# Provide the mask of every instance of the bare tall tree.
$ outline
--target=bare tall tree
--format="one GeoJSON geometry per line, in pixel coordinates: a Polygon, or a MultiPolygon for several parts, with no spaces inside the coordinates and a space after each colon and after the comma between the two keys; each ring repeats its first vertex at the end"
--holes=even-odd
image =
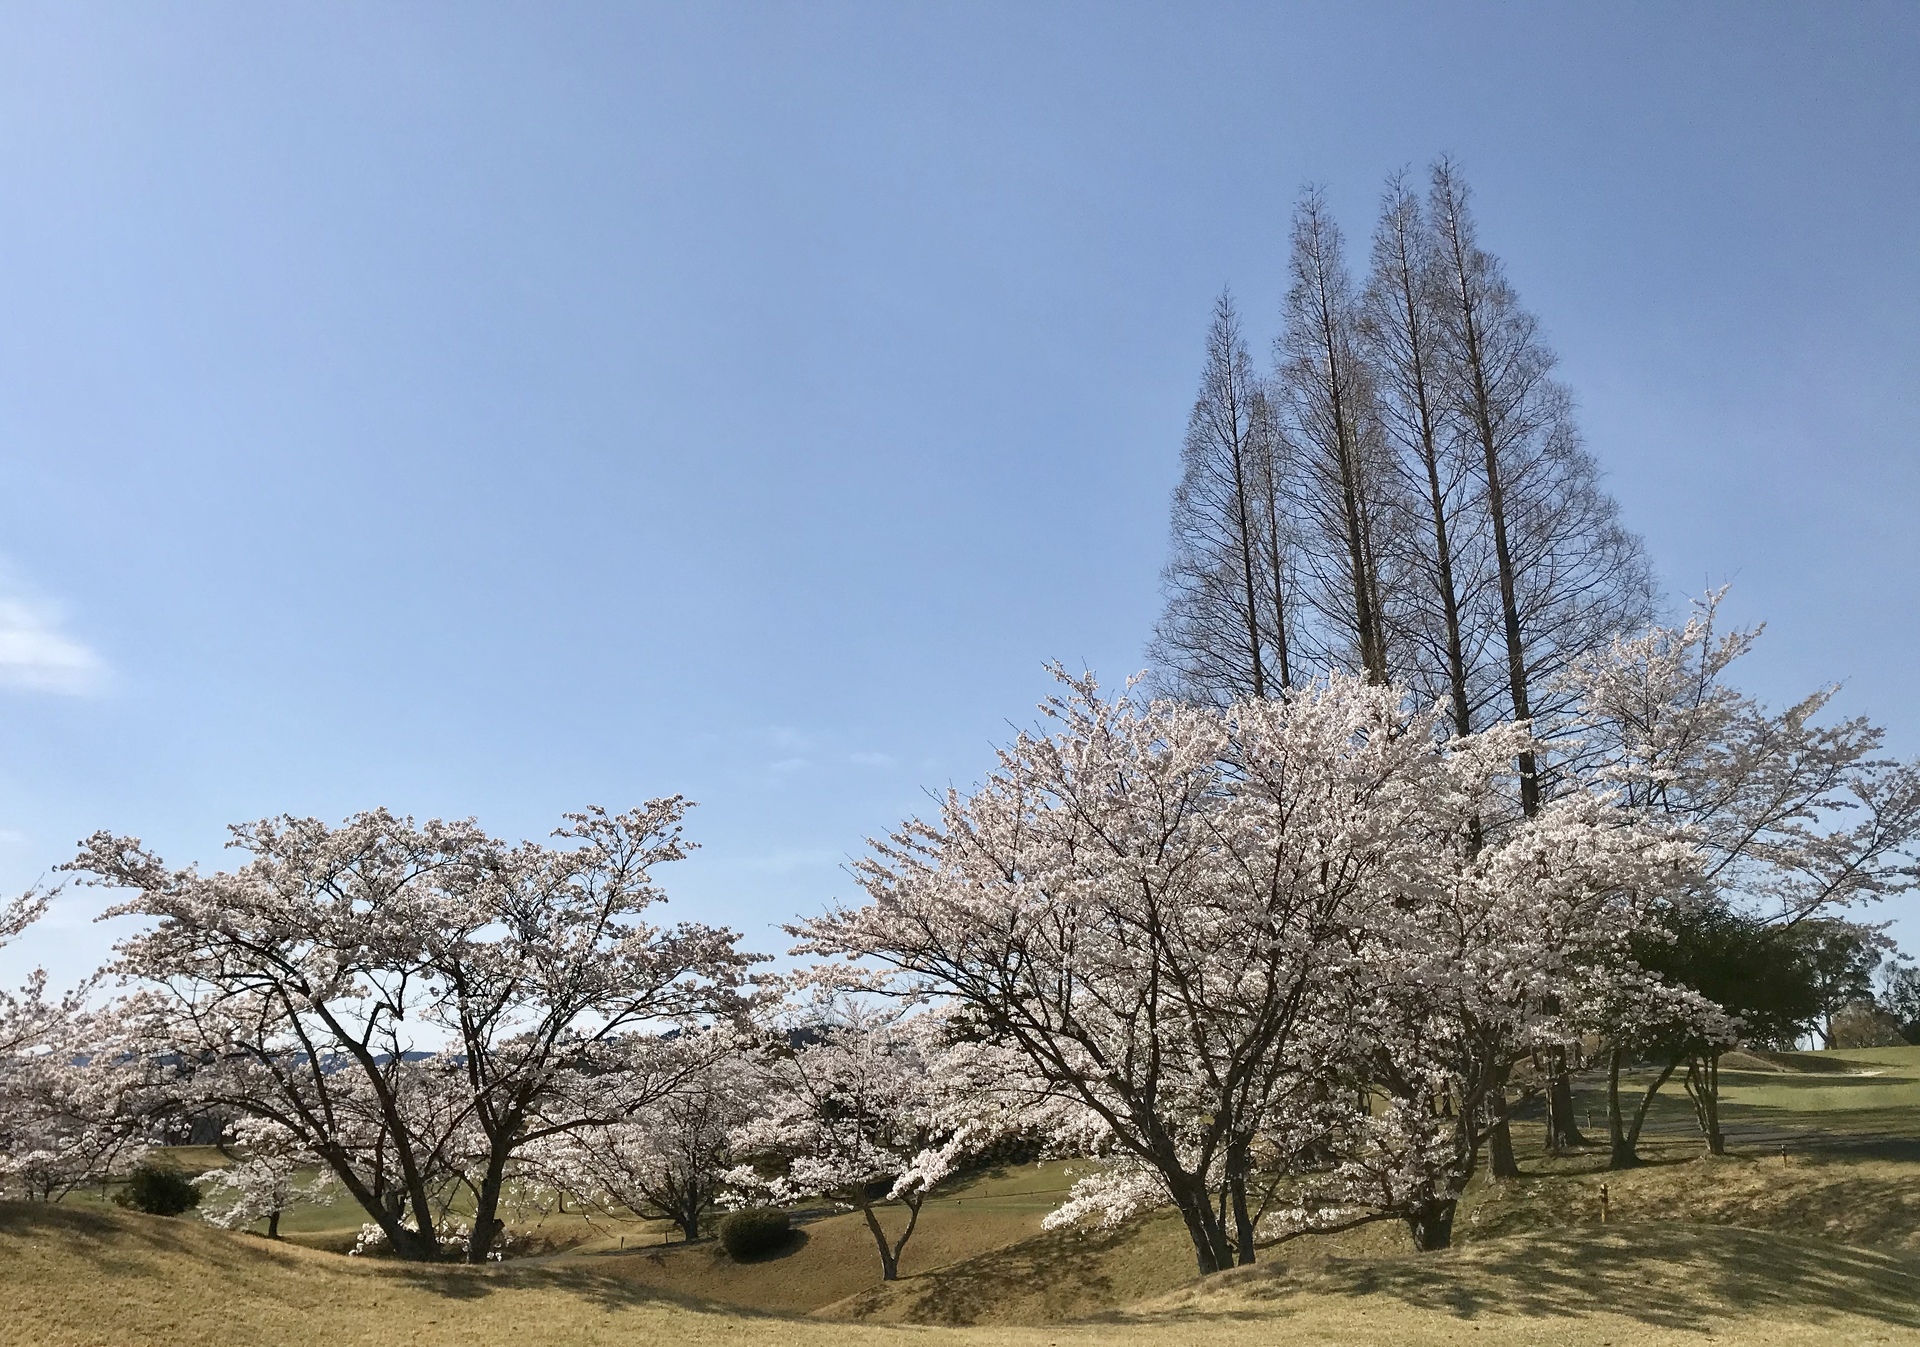
{"type": "MultiPolygon", "coordinates": [[[[1479,246],[1469,207],[1469,191],[1453,163],[1443,159],[1434,168],[1428,209],[1434,244],[1437,380],[1449,419],[1473,461],[1494,563],[1494,612],[1487,615],[1505,660],[1502,718],[1528,720],[1548,712],[1540,697],[1576,659],[1650,620],[1653,606],[1651,570],[1639,539],[1622,527],[1617,505],[1600,485],[1598,467],[1578,442],[1568,390],[1551,377],[1555,361],[1533,315],[1523,309],[1498,260],[1479,246]]],[[[1522,805],[1528,816],[1538,812],[1542,796],[1540,766],[1529,753],[1520,761],[1522,805]]]]}
{"type": "Polygon", "coordinates": [[[1167,601],[1152,644],[1151,656],[1170,691],[1208,701],[1277,695],[1290,682],[1288,565],[1275,503],[1283,473],[1275,461],[1271,418],[1231,297],[1224,292],[1215,303],[1200,390],[1189,421],[1183,453],[1183,475],[1173,500],[1171,557],[1162,575],[1167,601]]]}
{"type": "Polygon", "coordinates": [[[1276,345],[1278,364],[1274,384],[1297,473],[1294,496],[1305,543],[1301,554],[1311,582],[1306,595],[1326,628],[1322,652],[1327,664],[1343,663],[1341,646],[1349,648],[1361,671],[1375,683],[1389,680],[1380,583],[1381,533],[1385,523],[1383,453],[1370,376],[1356,338],[1357,305],[1342,254],[1342,237],[1319,191],[1309,191],[1295,211],[1284,329],[1276,345]]]}
{"type": "Polygon", "coordinates": [[[1292,465],[1286,440],[1281,432],[1267,388],[1257,388],[1253,422],[1253,479],[1258,531],[1262,545],[1259,566],[1261,615],[1273,650],[1273,663],[1282,692],[1294,683],[1293,631],[1299,619],[1295,612],[1298,581],[1296,550],[1297,523],[1292,516],[1289,495],[1292,465]]]}
{"type": "MultiPolygon", "coordinates": [[[[1498,260],[1479,246],[1465,184],[1452,162],[1442,159],[1432,170],[1428,217],[1434,238],[1440,382],[1451,418],[1480,473],[1480,494],[1495,562],[1498,643],[1505,657],[1507,717],[1526,721],[1563,709],[1543,703],[1573,661],[1650,620],[1653,608],[1651,571],[1639,539],[1620,524],[1618,507],[1600,485],[1598,467],[1578,442],[1568,390],[1551,377],[1555,358],[1540,334],[1537,319],[1522,308],[1498,260]]],[[[1582,1143],[1574,1120],[1566,1051],[1556,1048],[1548,1056],[1548,1144],[1554,1148],[1582,1143]]],[[[1530,750],[1518,760],[1522,810],[1531,818],[1542,804],[1541,765],[1530,750]]]]}
{"type": "Polygon", "coordinates": [[[1470,624],[1491,581],[1484,512],[1462,438],[1452,433],[1439,376],[1440,324],[1433,239],[1420,200],[1399,174],[1389,180],[1373,242],[1369,283],[1361,299],[1359,333],[1372,373],[1378,414],[1402,479],[1395,496],[1410,516],[1395,534],[1403,586],[1391,608],[1399,644],[1409,652],[1404,672],[1419,693],[1449,701],[1454,733],[1465,736],[1484,723],[1487,704],[1494,693],[1483,667],[1487,635],[1470,624]]]}

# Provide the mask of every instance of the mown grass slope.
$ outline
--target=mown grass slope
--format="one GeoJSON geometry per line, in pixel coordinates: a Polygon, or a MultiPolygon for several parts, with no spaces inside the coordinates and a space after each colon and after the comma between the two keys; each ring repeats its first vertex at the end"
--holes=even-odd
{"type": "Polygon", "coordinates": [[[173,1221],[109,1211],[0,1205],[0,1339],[24,1347],[229,1347],[237,1342],[297,1347],[561,1347],[607,1347],[634,1342],[809,1347],[1072,1347],[1096,1343],[1231,1347],[1235,1344],[1565,1344],[1569,1347],[1721,1341],[1825,1347],[1856,1343],[1920,1341],[1920,1277],[1907,1259],[1817,1241],[1720,1227],[1641,1225],[1505,1237],[1442,1255],[1327,1259],[1233,1272],[1096,1322],[1030,1327],[921,1328],[821,1322],[700,1304],[562,1260],[479,1269],[369,1264],[173,1221]]]}
{"type": "MultiPolygon", "coordinates": [[[[59,1206],[0,1205],[0,1344],[30,1347],[424,1344],[507,1347],[636,1342],[941,1347],[1096,1343],[1316,1343],[1635,1344],[1920,1342],[1920,1048],[1768,1058],[1729,1064],[1726,1114],[1734,1155],[1705,1161],[1680,1098],[1662,1101],[1643,1169],[1608,1174],[1601,1154],[1545,1158],[1532,1126],[1517,1135],[1527,1178],[1470,1190],[1449,1254],[1413,1255],[1392,1223],[1264,1250],[1259,1266],[1198,1282],[1179,1222],[1160,1214],[1111,1232],[1041,1232],[1040,1221],[1072,1179],[1060,1164],[1000,1170],[928,1204],[897,1283],[882,1285],[871,1239],[856,1216],[820,1215],[779,1256],[736,1265],[710,1244],[661,1244],[658,1228],[553,1221],[545,1232],[568,1252],[480,1269],[375,1262],[118,1211],[94,1195],[59,1206]],[[1607,1186],[1610,1221],[1600,1224],[1600,1185],[1607,1186]]],[[[341,1207],[304,1212],[294,1225],[329,1243],[358,1219],[341,1207]]]]}

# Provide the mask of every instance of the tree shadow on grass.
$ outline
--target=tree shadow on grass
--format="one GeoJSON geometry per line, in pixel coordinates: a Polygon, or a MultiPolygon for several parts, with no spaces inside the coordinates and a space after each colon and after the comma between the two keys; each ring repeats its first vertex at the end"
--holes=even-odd
{"type": "Polygon", "coordinates": [[[266,1240],[251,1241],[219,1235],[194,1216],[160,1217],[103,1208],[43,1203],[0,1202],[0,1236],[59,1245],[100,1275],[113,1276],[150,1276],[155,1256],[190,1258],[217,1270],[232,1271],[257,1266],[262,1257],[272,1258],[283,1251],[266,1240]]]}
{"type": "Polygon", "coordinates": [[[780,1318],[745,1307],[669,1290],[606,1272],[599,1268],[547,1264],[517,1267],[510,1263],[487,1268],[406,1264],[390,1264],[380,1270],[387,1276],[449,1300],[474,1301],[502,1291],[541,1289],[573,1295],[604,1310],[667,1306],[736,1318],[780,1318]]]}
{"type": "Polygon", "coordinates": [[[1853,1315],[1904,1328],[1920,1329],[1920,1272],[1907,1260],[1813,1240],[1725,1227],[1645,1224],[1602,1231],[1544,1232],[1434,1255],[1368,1260],[1333,1259],[1306,1273],[1284,1268],[1225,1274],[1201,1295],[1221,1292],[1229,1303],[1212,1308],[1203,1299],[1167,1312],[1182,1319],[1267,1318],[1297,1294],[1344,1297],[1385,1296],[1408,1305],[1465,1319],[1496,1315],[1551,1320],[1579,1319],[1602,1313],[1624,1316],[1652,1327],[1700,1331],[1723,1326],[1728,1315],[1801,1320],[1853,1315]]]}
{"type": "Polygon", "coordinates": [[[873,1288],[835,1306],[836,1317],[854,1320],[895,1317],[907,1323],[967,1326],[1002,1319],[1011,1304],[1031,1308],[1022,1320],[1052,1321],[1091,1314],[1141,1294],[1137,1287],[1116,1285],[1111,1257],[1136,1241],[1152,1218],[1143,1218],[1110,1230],[1070,1230],[1045,1233],[979,1256],[920,1273],[909,1280],[873,1288]]]}
{"type": "Polygon", "coordinates": [[[769,1249],[746,1255],[730,1255],[731,1261],[747,1265],[768,1263],[791,1257],[805,1248],[812,1238],[804,1228],[792,1228],[779,1244],[769,1249]]]}
{"type": "Polygon", "coordinates": [[[348,1260],[336,1255],[316,1255],[293,1246],[212,1230],[194,1217],[164,1218],[93,1208],[50,1204],[0,1202],[0,1240],[16,1239],[56,1248],[65,1257],[59,1261],[94,1280],[149,1279],[177,1274],[180,1259],[209,1274],[242,1285],[265,1266],[277,1263],[290,1274],[284,1293],[290,1298],[314,1294],[314,1282],[297,1277],[300,1271],[397,1283],[452,1301],[476,1301],[503,1290],[540,1287],[571,1293],[606,1309],[665,1305],[738,1317],[762,1317],[740,1307],[667,1291],[595,1268],[536,1261],[479,1266],[410,1263],[392,1259],[348,1260]]]}

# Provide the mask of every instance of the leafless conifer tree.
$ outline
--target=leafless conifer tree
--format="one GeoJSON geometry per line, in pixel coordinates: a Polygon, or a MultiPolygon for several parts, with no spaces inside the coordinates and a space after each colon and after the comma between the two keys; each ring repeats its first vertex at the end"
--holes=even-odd
{"type": "Polygon", "coordinates": [[[1163,574],[1166,604],[1150,654],[1168,691],[1205,700],[1277,696],[1291,678],[1288,647],[1290,566],[1277,503],[1285,470],[1276,461],[1272,420],[1230,296],[1224,293],[1216,300],[1200,391],[1191,414],[1183,454],[1183,475],[1172,504],[1172,554],[1163,574]]]}
{"type": "Polygon", "coordinates": [[[1368,679],[1385,683],[1389,676],[1381,584],[1381,537],[1388,515],[1383,494],[1388,482],[1370,375],[1356,339],[1357,304],[1342,254],[1342,237],[1319,191],[1309,191],[1295,212],[1284,328],[1276,346],[1275,393],[1295,469],[1293,497],[1303,541],[1301,560],[1308,582],[1303,595],[1323,624],[1322,657],[1325,664],[1347,663],[1347,650],[1368,679]]]}
{"type": "MultiPolygon", "coordinates": [[[[1494,553],[1499,644],[1504,650],[1508,704],[1500,710],[1517,721],[1543,717],[1555,710],[1542,701],[1572,660],[1649,621],[1653,606],[1651,570],[1638,538],[1622,527],[1615,502],[1600,486],[1597,466],[1578,441],[1568,391],[1551,377],[1555,359],[1494,258],[1477,243],[1467,187],[1452,162],[1443,159],[1433,167],[1428,216],[1435,241],[1440,380],[1454,427],[1479,469],[1481,501],[1494,553]]],[[[1578,1145],[1565,1050],[1554,1050],[1547,1061],[1550,1147],[1578,1145]]],[[[1529,752],[1519,762],[1522,809],[1531,817],[1542,801],[1541,766],[1529,752]]]]}
{"type": "MultiPolygon", "coordinates": [[[[1547,713],[1540,698],[1574,659],[1649,621],[1653,608],[1651,571],[1639,539],[1622,527],[1617,506],[1600,485],[1597,466],[1578,441],[1568,391],[1550,376],[1556,360],[1540,335],[1537,320],[1522,308],[1497,259],[1479,247],[1464,182],[1451,161],[1434,166],[1428,214],[1435,242],[1438,381],[1449,417],[1477,470],[1480,501],[1493,551],[1496,611],[1485,618],[1498,634],[1506,683],[1501,718],[1528,719],[1547,713]]],[[[1523,807],[1530,816],[1540,808],[1540,766],[1528,755],[1521,763],[1523,807]]]]}
{"type": "Polygon", "coordinates": [[[1373,242],[1370,279],[1361,301],[1359,331],[1376,393],[1376,407],[1401,478],[1394,496],[1408,514],[1403,527],[1393,531],[1403,585],[1390,606],[1397,645],[1405,650],[1404,673],[1418,693],[1449,702],[1454,732],[1465,736],[1485,723],[1488,702],[1496,693],[1483,666],[1488,634],[1470,623],[1474,613],[1482,610],[1492,577],[1484,510],[1462,438],[1452,433],[1439,376],[1439,322],[1433,241],[1419,198],[1397,174],[1389,182],[1373,242]]]}

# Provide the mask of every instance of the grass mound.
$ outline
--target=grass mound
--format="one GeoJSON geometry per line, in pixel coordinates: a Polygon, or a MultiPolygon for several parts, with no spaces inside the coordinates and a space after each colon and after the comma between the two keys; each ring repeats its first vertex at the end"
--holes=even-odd
{"type": "Polygon", "coordinates": [[[1196,1276],[1192,1245],[1181,1221],[1171,1213],[1161,1213],[1111,1231],[1071,1230],[1048,1232],[890,1284],[875,1285],[814,1311],[818,1317],[870,1322],[957,1325],[1046,1323],[1093,1316],[1182,1285],[1196,1276]]]}
{"type": "Polygon", "coordinates": [[[1920,1269],[1902,1257],[1793,1236],[1718,1226],[1650,1224],[1562,1230],[1478,1242],[1441,1254],[1358,1259],[1333,1257],[1308,1265],[1290,1262],[1232,1272],[1141,1306],[1121,1320],[1127,1324],[1229,1325],[1257,1320],[1315,1326],[1330,1337],[1374,1341],[1456,1341],[1469,1329],[1474,1341],[1649,1343],[1717,1336],[1744,1343],[1908,1341],[1920,1332],[1920,1269]],[[1406,1336],[1417,1324],[1432,1337],[1406,1336]]]}
{"type": "MultiPolygon", "coordinates": [[[[566,1259],[474,1268],[360,1260],[213,1230],[200,1222],[139,1216],[110,1209],[4,1203],[0,1213],[0,1341],[19,1347],[231,1347],[236,1343],[270,1343],[280,1347],[389,1347],[397,1341],[432,1347],[629,1347],[637,1341],[753,1347],[776,1343],[807,1347],[850,1347],[847,1329],[712,1306],[566,1259]]],[[[896,1341],[883,1332],[865,1337],[859,1347],[896,1341]]]]}
{"type": "MultiPolygon", "coordinates": [[[[1444,1254],[1411,1255],[1403,1229],[1388,1223],[1263,1251],[1259,1266],[1198,1282],[1182,1226],[1165,1213],[1112,1232],[1041,1232],[1039,1223],[1073,1181],[1068,1167],[1052,1162],[981,1175],[927,1204],[896,1283],[880,1284],[877,1251],[856,1213],[802,1220],[791,1245],[765,1260],[738,1264],[712,1242],[659,1244],[659,1227],[557,1218],[534,1232],[566,1253],[481,1268],[371,1262],[119,1210],[91,1194],[54,1207],[0,1204],[0,1342],[15,1347],[222,1347],[255,1342],[297,1347],[591,1347],[638,1342],[808,1347],[1093,1347],[1441,1343],[1599,1347],[1731,1341],[1808,1347],[1920,1339],[1920,1047],[1823,1054],[1769,1054],[1722,1077],[1731,1157],[1706,1160],[1684,1099],[1660,1099],[1650,1122],[1643,1169],[1605,1173],[1605,1152],[1546,1157],[1536,1121],[1515,1129],[1526,1178],[1471,1188],[1455,1231],[1461,1247],[1444,1254]],[[1610,1192],[1609,1224],[1599,1224],[1601,1185],[1610,1192]]],[[[349,1233],[359,1218],[341,1207],[296,1210],[286,1224],[306,1239],[331,1241],[349,1233]]]]}
{"type": "Polygon", "coordinates": [[[1473,1190],[1456,1234],[1466,1244],[1492,1237],[1595,1225],[1599,1222],[1601,1186],[1608,1188],[1610,1219],[1614,1226],[1653,1223],[1707,1223],[1825,1239],[1894,1252],[1920,1254],[1920,1142],[1889,1142],[1854,1152],[1777,1155],[1750,1154],[1658,1164],[1625,1171],[1564,1172],[1523,1178],[1473,1190]]]}
{"type": "MultiPolygon", "coordinates": [[[[642,1342],[747,1347],[1094,1347],[1304,1346],[1331,1342],[1525,1344],[1697,1344],[1704,1334],[1744,1343],[1831,1347],[1860,1342],[1920,1340],[1920,1276],[1904,1258],[1786,1235],[1727,1228],[1655,1224],[1540,1232],[1485,1241],[1447,1254],[1292,1258],[1195,1283],[1094,1323],[936,1328],[822,1322],[756,1313],[674,1297],[572,1259],[480,1268],[372,1264],[211,1230],[194,1223],[96,1209],[0,1205],[0,1320],[8,1343],[31,1347],[225,1347],[238,1341],[299,1347],[385,1347],[396,1340],[432,1347],[603,1347],[642,1342]]],[[[1107,1248],[1081,1249],[1079,1268],[1035,1257],[1028,1268],[1036,1276],[1089,1270],[1131,1276],[1145,1263],[1167,1277],[1177,1248],[1151,1223],[1107,1248]]],[[[952,1294],[958,1283],[950,1270],[919,1279],[952,1294]]]]}

